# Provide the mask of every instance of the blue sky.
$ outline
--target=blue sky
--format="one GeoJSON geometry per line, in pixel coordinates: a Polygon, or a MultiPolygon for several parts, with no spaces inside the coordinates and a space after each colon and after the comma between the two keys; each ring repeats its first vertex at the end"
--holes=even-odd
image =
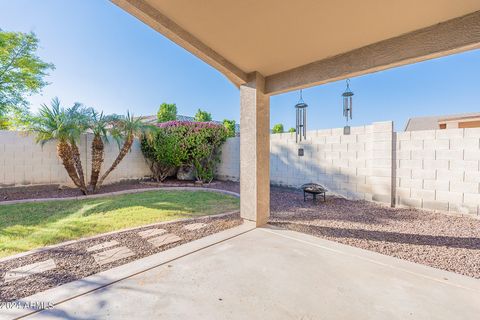
{"type": "MultiPolygon", "coordinates": [[[[52,97],[57,96],[67,105],[77,101],[109,113],[123,113],[128,109],[137,115],[154,115],[162,102],[176,102],[180,114],[193,115],[199,107],[210,112],[218,121],[225,118],[239,120],[239,101],[238,90],[218,72],[108,1],[96,0],[0,0],[0,28],[9,31],[35,32],[41,41],[39,55],[45,60],[55,64],[56,68],[48,78],[50,85],[44,89],[43,94],[30,97],[31,109],[36,110],[41,103],[48,103],[52,97]]],[[[413,116],[474,112],[480,111],[479,83],[480,65],[480,50],[468,52],[351,79],[351,87],[355,94],[352,125],[363,125],[374,121],[393,120],[397,129],[402,130],[407,119],[413,116]]],[[[344,126],[340,96],[346,84],[341,81],[304,90],[304,99],[308,104],[308,129],[344,126]]],[[[293,126],[295,120],[294,105],[298,99],[298,91],[271,97],[271,124],[283,123],[286,128],[293,126]]]]}

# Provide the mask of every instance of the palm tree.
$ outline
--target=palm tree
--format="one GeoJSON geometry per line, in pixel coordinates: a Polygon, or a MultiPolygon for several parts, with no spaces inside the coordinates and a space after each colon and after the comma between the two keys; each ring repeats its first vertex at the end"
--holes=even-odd
{"type": "MultiPolygon", "coordinates": [[[[97,185],[101,170],[104,159],[104,149],[105,145],[104,142],[108,142],[108,135],[109,129],[113,129],[112,124],[119,122],[119,116],[115,115],[109,115],[105,116],[102,111],[100,114],[93,109],[90,109],[90,121],[89,128],[93,134],[93,138],[91,146],[92,160],[92,166],[89,186],[94,193],[97,189],[97,185]]],[[[118,136],[113,134],[113,138],[117,140],[118,136]]]]}
{"type": "Polygon", "coordinates": [[[123,140],[123,144],[120,148],[119,153],[114,161],[108,170],[104,173],[96,185],[99,189],[103,182],[107,177],[118,165],[123,159],[130,150],[135,138],[139,138],[145,135],[149,136],[151,131],[154,127],[150,125],[145,124],[140,117],[136,118],[127,111],[127,115],[125,117],[121,116],[117,116],[118,118],[112,123],[112,127],[110,133],[115,137],[119,137],[123,140]]]}
{"type": "Polygon", "coordinates": [[[76,103],[73,107],[66,109],[60,106],[60,102],[58,98],[53,98],[50,107],[44,104],[41,107],[37,115],[32,118],[29,127],[29,131],[36,133],[36,141],[43,146],[47,142],[53,140],[57,140],[57,153],[61,160],[69,176],[73,182],[84,194],[88,193],[85,183],[78,147],[76,143],[82,134],[87,129],[84,109],[80,104],[76,103]]]}
{"type": "Polygon", "coordinates": [[[78,176],[80,180],[80,188],[84,194],[88,193],[87,186],[82,166],[81,159],[79,149],[76,142],[80,139],[80,136],[86,132],[88,128],[89,122],[89,114],[88,110],[84,108],[81,104],[75,103],[73,107],[67,109],[66,111],[67,117],[71,127],[70,131],[70,135],[69,142],[72,150],[72,154],[78,176]]]}
{"type": "Polygon", "coordinates": [[[91,146],[91,150],[92,158],[91,162],[92,170],[91,168],[90,186],[94,192],[95,191],[104,158],[104,140],[107,140],[107,122],[105,117],[103,113],[99,113],[92,109],[91,112],[91,121],[90,128],[93,133],[93,138],[91,146]]]}

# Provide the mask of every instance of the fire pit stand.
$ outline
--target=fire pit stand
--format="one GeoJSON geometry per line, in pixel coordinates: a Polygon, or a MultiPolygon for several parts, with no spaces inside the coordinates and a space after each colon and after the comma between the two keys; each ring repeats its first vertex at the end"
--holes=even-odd
{"type": "Polygon", "coordinates": [[[326,195],[327,189],[321,185],[320,184],[312,183],[309,183],[305,184],[300,187],[303,191],[304,198],[304,202],[305,202],[307,198],[307,194],[312,194],[313,198],[313,200],[315,203],[317,199],[317,195],[323,195],[323,200],[325,203],[326,199],[326,195]]]}

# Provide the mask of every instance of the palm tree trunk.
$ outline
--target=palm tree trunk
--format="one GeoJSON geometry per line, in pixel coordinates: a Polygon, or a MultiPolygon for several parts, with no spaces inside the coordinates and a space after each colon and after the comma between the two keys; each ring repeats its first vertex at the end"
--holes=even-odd
{"type": "Polygon", "coordinates": [[[84,194],[88,194],[88,191],[86,187],[84,174],[80,156],[80,153],[78,147],[75,142],[71,141],[73,142],[70,143],[72,152],[73,159],[80,183],[80,189],[84,194]]]}
{"type": "Polygon", "coordinates": [[[57,145],[57,153],[58,155],[62,160],[63,165],[71,179],[77,187],[81,188],[81,184],[76,170],[72,152],[70,145],[66,142],[61,142],[59,141],[57,145]]]}
{"type": "Polygon", "coordinates": [[[92,169],[90,181],[90,186],[95,193],[99,176],[104,159],[104,143],[102,139],[99,135],[95,135],[93,139],[91,148],[92,152],[92,169]]]}
{"type": "Polygon", "coordinates": [[[100,187],[105,179],[118,165],[126,155],[129,152],[134,140],[134,136],[133,135],[129,135],[126,139],[117,157],[110,167],[102,176],[98,182],[97,187],[98,188],[100,187]]]}

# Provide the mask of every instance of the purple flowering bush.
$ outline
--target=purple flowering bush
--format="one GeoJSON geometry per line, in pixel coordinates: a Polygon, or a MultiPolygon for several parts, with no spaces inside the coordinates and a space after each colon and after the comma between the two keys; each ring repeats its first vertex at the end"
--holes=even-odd
{"type": "Polygon", "coordinates": [[[163,181],[173,169],[182,165],[194,167],[197,181],[209,183],[213,180],[215,170],[220,158],[220,148],[227,138],[227,132],[224,126],[209,122],[171,121],[157,124],[157,129],[152,138],[148,139],[146,138],[142,139],[142,152],[148,161],[154,177],[158,181],[163,181]]]}

